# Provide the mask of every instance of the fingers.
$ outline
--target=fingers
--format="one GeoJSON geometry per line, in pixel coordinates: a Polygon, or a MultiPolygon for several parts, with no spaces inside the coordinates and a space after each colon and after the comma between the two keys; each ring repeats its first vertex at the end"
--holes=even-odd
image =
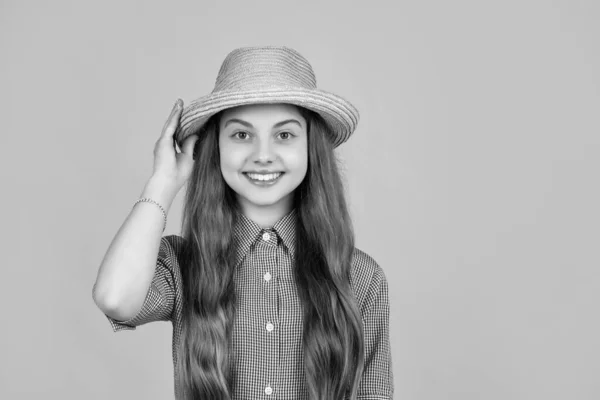
{"type": "Polygon", "coordinates": [[[178,98],[163,128],[161,136],[167,138],[172,139],[173,135],[176,130],[179,123],[183,107],[183,101],[178,98]]]}
{"type": "Polygon", "coordinates": [[[184,140],[182,151],[184,153],[193,157],[193,152],[195,144],[199,138],[198,134],[193,134],[184,140]]]}

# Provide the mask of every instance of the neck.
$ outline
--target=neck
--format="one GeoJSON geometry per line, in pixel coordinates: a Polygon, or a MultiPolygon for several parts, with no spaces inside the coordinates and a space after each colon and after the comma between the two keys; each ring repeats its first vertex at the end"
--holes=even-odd
{"type": "Polygon", "coordinates": [[[237,198],[241,207],[241,210],[245,216],[253,221],[262,228],[270,228],[278,221],[293,210],[293,196],[290,194],[275,204],[265,205],[258,205],[250,203],[241,198],[237,198]]]}

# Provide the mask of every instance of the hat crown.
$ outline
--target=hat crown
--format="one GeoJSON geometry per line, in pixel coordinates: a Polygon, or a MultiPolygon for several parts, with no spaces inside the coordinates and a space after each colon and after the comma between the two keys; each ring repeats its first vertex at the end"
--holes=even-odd
{"type": "Polygon", "coordinates": [[[316,78],[310,63],[300,54],[296,51],[287,47],[268,46],[246,47],[236,49],[228,54],[222,64],[212,93],[245,90],[252,90],[266,88],[293,88],[316,89],[316,78]]]}

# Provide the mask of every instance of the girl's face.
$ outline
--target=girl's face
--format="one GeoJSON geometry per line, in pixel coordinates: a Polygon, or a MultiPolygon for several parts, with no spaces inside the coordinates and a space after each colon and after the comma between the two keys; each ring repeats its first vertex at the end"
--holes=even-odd
{"type": "Polygon", "coordinates": [[[285,104],[257,104],[237,107],[225,110],[220,120],[219,131],[220,167],[225,181],[236,193],[239,204],[246,215],[272,211],[282,216],[291,210],[293,203],[293,193],[305,177],[308,163],[307,148],[307,123],[296,106],[285,104]]]}

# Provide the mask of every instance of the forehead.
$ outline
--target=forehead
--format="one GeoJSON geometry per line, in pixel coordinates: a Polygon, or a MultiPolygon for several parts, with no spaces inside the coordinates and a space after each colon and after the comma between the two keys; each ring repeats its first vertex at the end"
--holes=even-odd
{"type": "Polygon", "coordinates": [[[298,107],[291,104],[278,103],[276,104],[256,104],[240,106],[224,110],[222,116],[221,121],[224,122],[230,118],[238,118],[246,120],[276,120],[288,118],[296,118],[303,122],[304,118],[302,116],[298,107]]]}

